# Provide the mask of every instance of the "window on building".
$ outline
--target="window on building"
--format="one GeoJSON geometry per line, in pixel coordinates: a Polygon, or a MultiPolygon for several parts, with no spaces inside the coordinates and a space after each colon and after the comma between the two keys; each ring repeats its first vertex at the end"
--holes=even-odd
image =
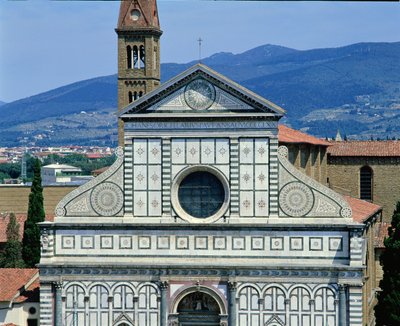
{"type": "Polygon", "coordinates": [[[141,68],[145,68],[145,48],[142,44],[142,46],[140,46],[140,66],[141,68]]]}
{"type": "Polygon", "coordinates": [[[139,58],[138,54],[138,50],[137,46],[134,46],[133,49],[133,68],[134,68],[138,69],[139,67],[139,63],[138,58],[139,58]]]}
{"type": "Polygon", "coordinates": [[[133,100],[133,96],[131,91],[129,91],[128,95],[129,99],[129,103],[132,103],[133,100]]]}
{"type": "Polygon", "coordinates": [[[130,69],[132,68],[132,51],[131,46],[127,46],[127,68],[130,69]]]}
{"type": "Polygon", "coordinates": [[[372,201],[373,197],[373,190],[372,192],[373,184],[373,171],[369,166],[365,166],[360,169],[360,199],[366,200],[368,201],[372,201]]]}

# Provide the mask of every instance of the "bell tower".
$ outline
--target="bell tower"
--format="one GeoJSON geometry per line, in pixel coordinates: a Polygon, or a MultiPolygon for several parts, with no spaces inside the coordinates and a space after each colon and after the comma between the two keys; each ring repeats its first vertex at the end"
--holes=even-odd
{"type": "MultiPolygon", "coordinates": [[[[122,0],[121,2],[118,23],[116,30],[118,37],[118,112],[135,100],[156,88],[160,85],[160,37],[162,33],[159,22],[156,0],[122,0]]],[[[124,146],[123,137],[123,122],[118,120],[118,142],[120,146],[124,146]]]]}

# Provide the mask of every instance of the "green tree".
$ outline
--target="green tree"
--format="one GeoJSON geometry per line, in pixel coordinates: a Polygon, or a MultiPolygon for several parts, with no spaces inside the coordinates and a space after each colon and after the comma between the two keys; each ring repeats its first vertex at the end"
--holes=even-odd
{"type": "Polygon", "coordinates": [[[400,200],[397,204],[392,217],[391,225],[388,229],[388,238],[384,239],[385,250],[381,257],[381,264],[384,272],[383,277],[380,283],[381,292],[378,295],[378,303],[375,308],[376,322],[378,326],[391,326],[400,325],[400,200]]]}
{"type": "Polygon", "coordinates": [[[19,240],[19,230],[20,226],[17,221],[14,213],[10,213],[9,220],[7,227],[6,233],[7,237],[7,241],[5,246],[4,251],[0,260],[0,267],[5,268],[24,268],[24,262],[22,258],[22,246],[19,240]]]}
{"type": "Polygon", "coordinates": [[[29,196],[28,214],[26,222],[25,221],[23,240],[23,248],[22,255],[27,268],[33,268],[40,261],[40,229],[38,223],[44,221],[45,215],[43,203],[43,189],[41,183],[41,168],[40,161],[36,159],[34,167],[34,175],[31,188],[31,192],[29,196]]]}

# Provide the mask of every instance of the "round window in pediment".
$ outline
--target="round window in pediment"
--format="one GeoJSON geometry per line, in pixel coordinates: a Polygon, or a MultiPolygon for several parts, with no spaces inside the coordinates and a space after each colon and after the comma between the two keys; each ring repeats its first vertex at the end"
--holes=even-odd
{"type": "Polygon", "coordinates": [[[172,203],[176,213],[182,218],[190,222],[201,223],[212,222],[222,217],[228,208],[229,200],[229,188],[228,183],[224,175],[219,171],[213,168],[206,166],[194,166],[185,169],[178,175],[174,181],[172,189],[172,203]]]}
{"type": "Polygon", "coordinates": [[[133,9],[130,14],[131,19],[134,21],[140,20],[139,19],[141,15],[141,12],[137,9],[133,9]]]}

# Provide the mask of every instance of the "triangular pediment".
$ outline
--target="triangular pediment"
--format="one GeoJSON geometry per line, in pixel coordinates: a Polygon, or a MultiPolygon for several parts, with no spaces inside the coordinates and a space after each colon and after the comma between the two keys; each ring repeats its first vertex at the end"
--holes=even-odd
{"type": "Polygon", "coordinates": [[[247,113],[252,114],[257,113],[280,117],[284,115],[284,110],[278,106],[203,65],[197,64],[176,77],[163,84],[157,89],[149,93],[127,106],[120,114],[120,118],[124,119],[128,119],[134,116],[149,113],[153,113],[183,114],[188,113],[192,114],[217,113],[247,113]]]}

